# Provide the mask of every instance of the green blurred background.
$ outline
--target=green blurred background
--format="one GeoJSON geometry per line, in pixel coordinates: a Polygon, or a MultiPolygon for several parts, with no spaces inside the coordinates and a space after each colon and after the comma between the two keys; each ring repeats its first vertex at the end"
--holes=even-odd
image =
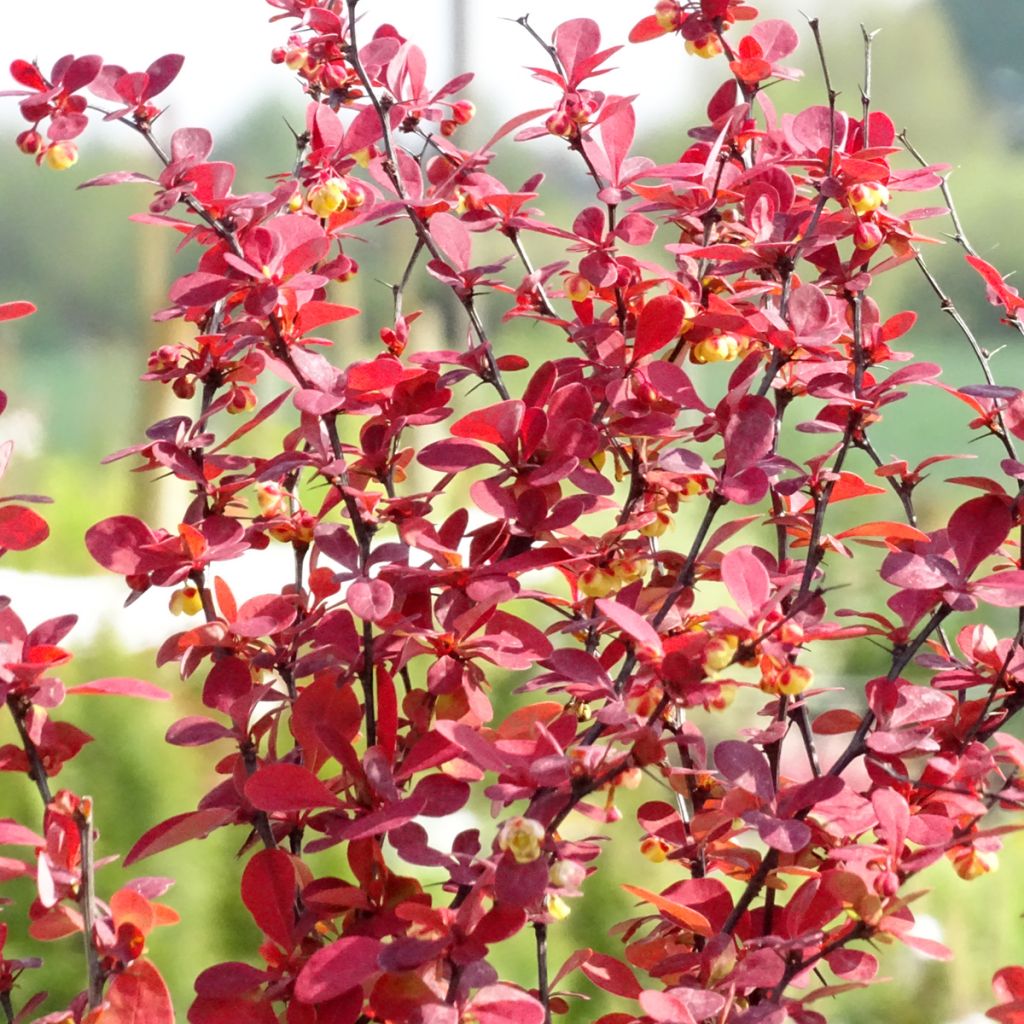
{"type": "MultiPolygon", "coordinates": [[[[73,185],[112,168],[153,169],[140,145],[116,129],[94,125],[83,141],[81,163],[63,176],[37,168],[9,143],[0,147],[0,300],[31,298],[41,310],[29,320],[0,326],[0,384],[12,402],[0,423],[0,438],[14,437],[18,448],[2,492],[38,491],[56,499],[45,512],[55,535],[41,550],[3,559],[0,583],[30,626],[51,614],[79,611],[84,623],[68,640],[78,656],[63,676],[69,685],[103,675],[139,675],[175,692],[172,705],[87,697],[58,711],[97,737],[56,781],[94,797],[103,855],[126,852],[143,828],[190,808],[214,782],[207,752],[163,747],[163,733],[176,718],[201,711],[195,686],[154,668],[152,645],[174,627],[160,594],[149,594],[122,617],[119,581],[98,577],[80,539],[89,524],[124,510],[173,527],[184,493],[172,483],[129,473],[130,462],[99,466],[103,455],[140,440],[148,423],[177,411],[158,386],[136,383],[150,349],[180,335],[178,326],[151,324],[148,313],[164,304],[168,282],[189,268],[189,254],[173,255],[174,236],[127,221],[149,198],[138,186],[73,193],[73,185]]],[[[962,220],[977,250],[1005,273],[1024,263],[1024,129],[1020,40],[1024,38],[1024,4],[1017,0],[936,0],[915,5],[818,5],[839,103],[857,115],[863,58],[858,22],[882,30],[875,43],[873,98],[931,161],[954,164],[952,186],[962,220]]],[[[847,995],[822,1008],[835,1022],[899,1021],[911,1024],[969,1020],[991,1003],[989,980],[994,967],[1024,959],[1023,896],[1017,882],[1024,872],[1024,843],[1010,839],[998,873],[965,884],[943,863],[926,876],[933,893],[916,905],[958,955],[951,965],[932,964],[898,948],[884,951],[882,974],[896,981],[847,995]]],[[[259,939],[237,898],[242,833],[235,830],[154,858],[135,869],[178,879],[168,898],[184,922],[152,937],[151,952],[170,983],[183,1018],[195,973],[220,959],[246,958],[259,939]]],[[[239,165],[238,191],[261,188],[266,177],[290,166],[293,143],[282,118],[301,126],[303,102],[281,74],[279,100],[238,101],[239,115],[219,129],[216,155],[239,165]]],[[[673,67],[684,58],[677,44],[659,40],[644,51],[658,84],[609,75],[601,85],[612,92],[659,92],[675,116],[639,138],[636,149],[660,160],[676,159],[686,143],[680,128],[698,118],[715,80],[693,60],[676,86],[673,67]]],[[[373,248],[352,244],[364,270],[334,298],[367,310],[337,332],[339,358],[365,358],[378,350],[375,328],[389,320],[390,291],[409,249],[407,233],[397,227],[381,232],[373,248]]],[[[873,295],[887,313],[913,308],[922,316],[904,346],[941,365],[949,383],[979,383],[982,375],[912,264],[879,280],[873,295]]],[[[568,920],[551,928],[555,967],[578,944],[618,950],[606,924],[629,914],[629,902],[610,882],[595,900],[599,880],[627,878],[637,855],[631,811],[627,805],[598,874],[568,920]]],[[[936,389],[919,389],[873,435],[880,454],[910,460],[961,449],[970,415],[965,406],[936,389]]],[[[957,246],[929,246],[928,263],[990,349],[999,382],[1013,385],[1024,370],[1020,337],[1003,329],[957,246]]],[[[555,174],[539,203],[560,223],[590,198],[585,179],[551,139],[524,146],[502,145],[497,171],[512,188],[541,165],[555,174]]],[[[942,476],[997,469],[997,446],[981,442],[970,449],[979,461],[943,463],[919,494],[924,527],[933,526],[970,493],[940,486],[942,476]]],[[[425,309],[420,344],[459,344],[461,319],[430,280],[420,281],[407,295],[406,309],[425,309]]],[[[15,949],[45,955],[54,1005],[81,986],[80,948],[70,941],[39,951],[18,939],[15,949]]],[[[512,114],[509,88],[483,74],[472,95],[481,111],[465,140],[480,143],[498,118],[512,114]]],[[[805,43],[793,63],[807,70],[803,83],[773,88],[773,99],[785,111],[822,101],[821,79],[812,47],[805,43]]],[[[857,688],[884,664],[884,655],[865,643],[848,645],[846,662],[829,666],[836,680],[857,688]]],[[[5,776],[0,783],[0,816],[32,822],[39,814],[28,780],[5,776]]],[[[470,68],[487,63],[480,8],[473,10],[473,32],[455,22],[452,44],[470,68]]],[[[500,333],[502,349],[544,358],[545,337],[529,326],[513,325],[500,333]]],[[[526,935],[509,956],[508,976],[531,985],[533,951],[526,935]]],[[[570,1020],[587,1022],[611,1007],[577,975],[569,983],[594,998],[575,1007],[570,1020]]],[[[538,29],[588,11],[560,2],[533,16],[538,29]]],[[[708,727],[723,736],[757,705],[753,699],[708,727]]],[[[644,865],[649,887],[660,888],[674,880],[672,865],[644,865]]],[[[848,565],[832,558],[829,569],[851,586],[849,605],[863,596],[848,565]]],[[[117,888],[124,873],[116,863],[100,873],[101,894],[117,888]]],[[[796,4],[765,2],[763,14],[789,16],[801,27],[796,4]]],[[[20,906],[30,897],[31,886],[14,884],[5,893],[20,906]]],[[[343,873],[337,852],[322,857],[323,871],[343,873]]],[[[23,57],[44,49],[43,40],[26,38],[23,57]]],[[[540,63],[540,56],[522,43],[520,63],[540,63]]],[[[921,227],[939,237],[949,224],[937,219],[921,227]]],[[[911,205],[940,205],[939,197],[914,195],[911,205]]],[[[897,509],[878,506],[871,518],[897,517],[897,509]]],[[[184,118],[201,123],[203,106],[194,104],[184,118]]],[[[495,675],[495,693],[507,695],[512,686],[495,675]]],[[[448,17],[460,12],[439,2],[431,6],[448,17]]],[[[17,124],[7,116],[4,134],[12,140],[17,124]]],[[[26,975],[23,992],[35,991],[38,979],[26,975]]],[[[501,310],[493,303],[484,309],[495,323],[501,310]]],[[[5,719],[0,743],[14,739],[5,719]]]]}

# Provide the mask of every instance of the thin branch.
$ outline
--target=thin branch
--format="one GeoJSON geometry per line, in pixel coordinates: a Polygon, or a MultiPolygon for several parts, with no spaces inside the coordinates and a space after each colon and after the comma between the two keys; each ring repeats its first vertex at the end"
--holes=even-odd
{"type": "Polygon", "coordinates": [[[81,797],[79,806],[74,813],[74,820],[79,834],[81,853],[81,883],[78,900],[83,920],[83,931],[88,973],[87,999],[90,1010],[96,1009],[103,1001],[104,976],[96,950],[94,930],[96,916],[94,838],[92,819],[92,802],[90,797],[81,797]]]}
{"type": "Polygon", "coordinates": [[[550,1000],[548,974],[547,927],[546,923],[537,920],[533,925],[535,935],[538,983],[538,997],[544,1009],[544,1024],[551,1024],[550,1000]]]}

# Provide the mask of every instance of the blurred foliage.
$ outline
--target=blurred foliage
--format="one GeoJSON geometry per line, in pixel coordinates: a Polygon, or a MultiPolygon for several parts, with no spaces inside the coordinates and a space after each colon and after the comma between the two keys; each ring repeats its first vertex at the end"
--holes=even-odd
{"type": "MultiPolygon", "coordinates": [[[[0,432],[16,438],[17,453],[2,490],[51,494],[57,502],[44,510],[56,537],[13,565],[82,575],[93,570],[80,538],[92,521],[127,510],[169,526],[184,502],[149,475],[129,475],[130,461],[100,468],[103,455],[140,440],[149,422],[187,409],[168,404],[159,386],[136,383],[150,349],[180,334],[180,326],[150,324],[148,314],[165,302],[168,282],[188,267],[189,253],[171,254],[177,240],[128,220],[148,200],[145,186],[98,189],[71,196],[70,185],[115,167],[153,170],[142,142],[105,135],[124,148],[107,149],[98,125],[87,139],[79,167],[63,176],[39,170],[6,142],[0,150],[0,299],[28,298],[41,308],[35,317],[0,327],[4,389],[12,398],[0,432]]],[[[865,26],[886,25],[874,44],[873,105],[886,110],[928,160],[954,164],[952,184],[960,215],[975,246],[1005,273],[1024,262],[1024,237],[1007,218],[1024,207],[1024,158],[1019,149],[1019,42],[1024,29],[1024,4],[988,2],[984,18],[968,0],[941,0],[901,13],[864,3],[865,26]]],[[[97,738],[55,782],[94,796],[100,856],[127,851],[144,828],[193,806],[214,781],[208,749],[163,748],[163,733],[176,718],[201,711],[195,686],[153,668],[152,655],[123,654],[109,638],[78,654],[64,678],[69,684],[112,673],[150,678],[174,692],[173,704],[79,697],[60,711],[97,738]]],[[[957,1020],[990,1004],[989,979],[995,966],[1024,959],[1015,879],[1024,873],[1024,843],[1011,837],[999,872],[966,884],[939,863],[921,881],[934,889],[914,909],[935,916],[958,957],[951,965],[934,965],[901,948],[884,949],[882,974],[899,980],[843,996],[830,1013],[837,1024],[890,1020],[918,1024],[957,1020]]],[[[232,829],[154,858],[134,869],[177,879],[167,898],[184,920],[151,936],[151,947],[183,1013],[197,971],[214,962],[245,956],[257,932],[237,898],[243,829],[232,829]]],[[[552,973],[580,945],[619,952],[619,940],[606,934],[607,922],[629,915],[632,901],[604,879],[622,878],[637,856],[636,793],[619,794],[624,819],[614,827],[598,874],[568,920],[550,928],[552,973]]],[[[410,248],[407,232],[399,224],[380,232],[373,246],[351,243],[363,271],[332,298],[367,311],[337,329],[338,360],[370,357],[380,349],[375,326],[390,319],[390,282],[399,278],[410,248]]],[[[981,379],[967,348],[913,264],[881,278],[874,294],[886,314],[913,307],[921,318],[905,344],[943,367],[944,379],[964,385],[981,379]]],[[[913,458],[958,450],[970,418],[969,409],[939,389],[918,389],[912,403],[875,429],[879,454],[913,458]]],[[[1009,383],[1024,377],[1021,339],[1003,329],[956,245],[926,246],[925,258],[987,347],[1009,346],[994,358],[997,377],[1009,383]]],[[[284,110],[255,109],[233,134],[218,141],[216,155],[240,165],[239,189],[251,189],[293,161],[293,141],[285,123],[302,128],[301,103],[284,110]]],[[[526,147],[502,146],[498,173],[513,186],[530,175],[539,159],[556,168],[540,202],[554,222],[589,195],[587,183],[550,139],[526,147]],[[557,194],[575,181],[575,195],[557,194]]],[[[859,117],[864,55],[858,35],[840,37],[822,20],[826,48],[840,104],[859,117]]],[[[458,311],[427,282],[408,291],[404,308],[426,310],[413,335],[461,344],[464,330],[458,311]]],[[[81,985],[80,946],[69,940],[42,950],[54,995],[65,999],[81,985]]],[[[935,524],[961,496],[936,481],[980,469],[953,462],[938,466],[920,493],[925,529],[935,524]]],[[[787,89],[786,109],[825,100],[816,55],[808,40],[798,56],[806,79],[787,89]]],[[[6,778],[0,800],[0,815],[38,821],[38,799],[28,779],[6,778]]],[[[850,663],[830,666],[830,674],[856,691],[884,661],[867,640],[850,663]]],[[[537,362],[552,355],[545,331],[520,322],[505,329],[501,341],[537,362]]],[[[584,1024],[611,1007],[605,996],[577,974],[565,982],[593,998],[574,1005],[569,1021],[584,1024]]],[[[676,159],[688,142],[671,131],[657,131],[636,147],[662,160],[676,159]]],[[[509,950],[509,974],[530,983],[535,953],[526,931],[509,950]]],[[[748,692],[719,723],[723,737],[749,719],[761,699],[748,692]]],[[[674,880],[672,863],[645,866],[645,885],[660,889],[674,880]]],[[[114,891],[124,872],[116,862],[99,872],[100,895],[114,891]]],[[[318,859],[325,871],[346,874],[342,855],[334,849],[318,859]]],[[[495,703],[511,701],[514,680],[495,677],[495,703]]],[[[857,585],[850,564],[832,557],[829,571],[857,585]]],[[[980,464],[993,467],[1000,456],[995,445],[975,448],[980,464]]],[[[19,906],[32,897],[30,882],[4,890],[19,906]]],[[[922,231],[942,239],[950,224],[942,219],[922,222],[922,231]]],[[[551,257],[543,239],[530,240],[536,265],[551,257]]],[[[492,835],[486,807],[475,808],[487,843],[492,835]]],[[[915,195],[913,205],[940,205],[939,197],[915,195]]],[[[497,320],[500,304],[485,299],[484,313],[497,320]]],[[[482,99],[479,132],[493,123],[482,99]]],[[[3,720],[0,743],[12,740],[12,726],[3,720]]],[[[30,954],[21,936],[13,947],[30,954]]],[[[678,124],[698,114],[682,110],[678,124]]],[[[15,929],[20,914],[4,915],[15,929]]],[[[55,593],[54,614],[65,611],[55,593]]]]}

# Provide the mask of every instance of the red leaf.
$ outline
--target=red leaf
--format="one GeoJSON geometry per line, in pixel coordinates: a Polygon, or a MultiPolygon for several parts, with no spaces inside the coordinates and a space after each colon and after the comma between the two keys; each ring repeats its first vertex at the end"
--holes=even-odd
{"type": "Polygon", "coordinates": [[[14,301],[12,302],[0,304],[0,322],[21,318],[32,314],[36,311],[37,307],[29,301],[14,301]]]}
{"type": "Polygon", "coordinates": [[[139,679],[127,677],[109,677],[91,681],[91,682],[67,688],[66,693],[70,695],[116,695],[136,697],[153,700],[171,700],[171,694],[149,682],[139,679]]]}
{"type": "Polygon", "coordinates": [[[637,324],[633,355],[634,362],[658,350],[679,336],[684,317],[684,306],[680,299],[671,295],[653,297],[645,306],[641,313],[637,324]]]}
{"type": "Polygon", "coordinates": [[[466,1006],[467,1016],[471,1014],[478,1024],[543,1024],[546,1018],[544,1008],[533,996],[506,983],[498,983],[485,986],[476,993],[466,1006]]]}
{"type": "Polygon", "coordinates": [[[262,932],[286,951],[290,952],[294,947],[294,931],[297,876],[292,858],[281,849],[265,849],[256,853],[247,864],[241,880],[241,897],[262,932]]]}
{"type": "Polygon", "coordinates": [[[340,321],[358,315],[361,311],[357,308],[324,301],[313,301],[305,302],[301,308],[296,320],[298,334],[303,335],[314,329],[323,325],[340,321]]]}
{"type": "Polygon", "coordinates": [[[766,61],[773,63],[783,59],[795,51],[799,43],[799,35],[788,21],[777,19],[768,19],[758,23],[752,27],[750,35],[759,43],[762,51],[761,55],[766,61]]]}
{"type": "Polygon", "coordinates": [[[233,818],[235,811],[229,807],[212,807],[174,816],[148,830],[135,844],[124,860],[126,866],[144,858],[171,848],[191,839],[204,838],[216,829],[233,818]]]}
{"type": "Polygon", "coordinates": [[[711,935],[713,930],[708,919],[698,912],[675,901],[641,887],[628,884],[622,884],[623,889],[640,900],[651,904],[660,912],[680,923],[697,934],[707,937],[711,935]]]}
{"type": "Polygon", "coordinates": [[[875,521],[861,524],[841,532],[835,535],[836,539],[843,539],[853,537],[881,537],[891,540],[907,540],[927,543],[931,539],[926,533],[905,523],[889,521],[875,521]]]}
{"type": "Polygon", "coordinates": [[[513,444],[522,423],[525,410],[524,402],[517,400],[509,400],[470,413],[452,424],[450,431],[452,436],[488,442],[509,449],[513,444]]]}
{"type": "Polygon", "coordinates": [[[103,1024],[174,1024],[175,1017],[168,989],[156,967],[148,960],[143,958],[136,961],[115,977],[107,993],[107,1005],[102,1014],[103,1024]]]}
{"type": "Polygon", "coordinates": [[[281,632],[293,622],[297,613],[294,604],[285,597],[270,594],[258,596],[247,601],[238,609],[238,618],[230,623],[230,630],[240,637],[252,639],[264,636],[271,636],[281,632]]]}
{"type": "Polygon", "coordinates": [[[300,765],[284,763],[262,765],[246,782],[244,787],[246,796],[256,808],[270,812],[302,811],[318,807],[334,806],[339,803],[337,797],[308,769],[300,765]]]}
{"type": "Polygon", "coordinates": [[[364,936],[345,936],[316,952],[306,963],[299,974],[295,984],[295,996],[301,1002],[314,1004],[321,1003],[340,995],[372,978],[378,972],[378,959],[382,944],[379,940],[364,936]]]}
{"type": "Polygon", "coordinates": [[[143,98],[148,100],[157,95],[169,86],[178,75],[185,60],[184,56],[177,54],[167,54],[152,62],[146,70],[146,74],[149,80],[143,98]]]}
{"type": "Polygon", "coordinates": [[[394,593],[390,585],[382,580],[374,579],[372,580],[356,580],[348,588],[346,599],[353,614],[366,621],[378,623],[385,619],[391,610],[394,602],[394,593]]]}
{"type": "Polygon", "coordinates": [[[660,636],[647,620],[626,605],[610,599],[602,598],[595,602],[598,609],[625,633],[637,641],[640,645],[655,653],[660,653],[662,649],[660,636]]]}
{"type": "Polygon", "coordinates": [[[0,506],[0,547],[12,550],[27,550],[40,544],[49,536],[49,528],[45,520],[34,511],[23,506],[11,505],[0,506]]]}
{"type": "Polygon", "coordinates": [[[393,764],[397,745],[398,723],[398,701],[393,678],[383,665],[377,665],[377,733],[378,743],[388,759],[389,764],[393,764]]]}
{"type": "Polygon", "coordinates": [[[582,972],[593,984],[606,991],[625,998],[637,999],[642,989],[631,968],[615,958],[600,952],[593,952],[587,960],[579,965],[582,972]]]}
{"type": "Polygon", "coordinates": [[[850,709],[835,708],[824,712],[815,719],[812,726],[812,731],[819,735],[834,735],[855,732],[861,723],[861,716],[850,709]]]}
{"type": "Polygon", "coordinates": [[[721,578],[731,596],[745,617],[749,618],[759,611],[768,600],[771,592],[770,576],[764,566],[749,547],[731,550],[721,561],[721,578]]]}
{"type": "Polygon", "coordinates": [[[0,820],[0,845],[24,845],[42,847],[46,844],[43,839],[26,827],[10,819],[0,820]]]}
{"type": "Polygon", "coordinates": [[[576,65],[595,54],[600,44],[600,29],[596,22],[588,18],[578,18],[560,24],[554,31],[553,40],[556,51],[568,77],[572,79],[576,65]]]}
{"type": "Polygon", "coordinates": [[[669,31],[660,24],[656,15],[648,15],[635,24],[628,35],[629,42],[638,43],[660,37],[669,31]]]}
{"type": "Polygon", "coordinates": [[[157,538],[145,523],[135,517],[125,515],[111,517],[96,524],[87,531],[85,539],[87,548],[94,559],[104,568],[123,575],[130,575],[138,572],[143,557],[140,553],[140,549],[155,542],[157,538]]]}

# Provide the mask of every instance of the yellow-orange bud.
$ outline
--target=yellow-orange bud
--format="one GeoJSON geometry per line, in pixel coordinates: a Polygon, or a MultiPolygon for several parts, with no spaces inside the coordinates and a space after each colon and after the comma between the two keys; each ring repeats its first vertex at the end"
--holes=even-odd
{"type": "Polygon", "coordinates": [[[589,567],[579,576],[578,587],[581,593],[588,597],[599,598],[604,597],[620,588],[620,579],[615,573],[603,567],[589,567]]]}
{"type": "Polygon", "coordinates": [[[547,894],[545,897],[545,910],[548,915],[557,921],[563,920],[569,916],[571,912],[569,905],[559,896],[555,894],[547,894]]]}
{"type": "Polygon", "coordinates": [[[878,182],[860,182],[850,187],[847,196],[850,206],[859,216],[864,216],[873,212],[890,201],[890,194],[886,186],[878,182]]]}
{"type": "Polygon", "coordinates": [[[788,665],[779,675],[776,682],[776,692],[789,696],[795,696],[807,689],[813,683],[813,674],[811,670],[801,665],[788,665]]]}
{"type": "Polygon", "coordinates": [[[196,586],[186,586],[172,593],[169,603],[170,611],[176,615],[186,614],[191,615],[198,614],[203,608],[202,596],[196,586]]]}
{"type": "Polygon", "coordinates": [[[738,647],[738,638],[734,635],[726,635],[712,638],[705,648],[702,667],[706,674],[713,675],[726,669],[732,664],[738,647]]]}
{"type": "Polygon", "coordinates": [[[671,524],[671,517],[668,512],[660,509],[655,512],[655,518],[650,522],[641,527],[639,531],[642,535],[651,538],[661,537],[669,528],[671,524]]]}
{"type": "Polygon", "coordinates": [[[741,341],[731,334],[720,334],[705,339],[695,344],[691,349],[690,358],[695,363],[701,364],[724,361],[734,361],[741,352],[741,341]]]}
{"type": "Polygon", "coordinates": [[[575,302],[580,302],[586,300],[593,292],[593,287],[590,281],[579,274],[570,274],[565,281],[565,291],[566,297],[575,302]]]}
{"type": "Polygon", "coordinates": [[[285,514],[287,513],[288,492],[278,483],[269,481],[257,484],[256,489],[257,500],[262,516],[269,518],[285,514]]]}
{"type": "Polygon", "coordinates": [[[661,863],[666,860],[671,849],[670,845],[664,840],[656,836],[647,836],[641,841],[640,850],[643,856],[653,863],[661,863]]]}
{"type": "Polygon", "coordinates": [[[722,45],[717,35],[709,34],[694,40],[687,40],[685,46],[686,51],[691,54],[706,59],[713,58],[722,52],[722,45]]]}
{"type": "Polygon", "coordinates": [[[78,149],[75,143],[70,141],[55,142],[46,151],[44,159],[48,167],[55,170],[66,170],[78,162],[78,149]]]}
{"type": "Polygon", "coordinates": [[[519,816],[511,819],[502,826],[498,836],[498,845],[501,850],[509,852],[518,863],[529,863],[538,859],[541,855],[545,831],[543,826],[534,819],[519,816]]]}
{"type": "Polygon", "coordinates": [[[335,212],[345,209],[347,203],[345,184],[340,178],[334,177],[310,188],[308,195],[309,205],[318,216],[324,218],[335,212]]]}

